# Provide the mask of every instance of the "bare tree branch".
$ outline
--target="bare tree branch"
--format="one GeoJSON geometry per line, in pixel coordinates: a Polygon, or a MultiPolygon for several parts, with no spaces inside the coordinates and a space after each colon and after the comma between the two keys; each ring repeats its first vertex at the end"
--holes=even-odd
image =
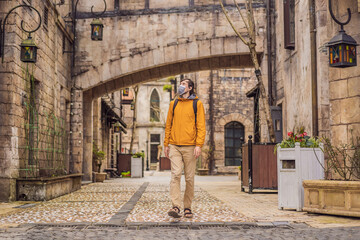
{"type": "Polygon", "coordinates": [[[221,0],[219,0],[219,2],[224,13],[229,23],[238,37],[239,37],[244,44],[249,45],[249,44],[243,37],[236,29],[230,18],[227,13],[226,9],[225,9],[223,4],[221,0]]]}
{"type": "Polygon", "coordinates": [[[243,21],[248,32],[250,32],[249,27],[243,15],[239,6],[236,1],[237,0],[233,0],[235,5],[236,5],[238,11],[243,21]]]}
{"type": "MultiPolygon", "coordinates": [[[[253,13],[252,0],[246,0],[245,4],[246,8],[247,17],[248,25],[247,29],[249,36],[249,41],[246,41],[242,35],[237,31],[233,23],[227,13],[225,9],[221,0],[219,0],[222,9],[229,23],[238,37],[248,46],[251,58],[254,65],[255,73],[259,83],[259,88],[262,102],[264,106],[266,120],[269,131],[270,142],[274,142],[276,141],[274,128],[271,115],[270,106],[267,93],[265,89],[263,81],[259,62],[257,57],[258,57],[256,50],[256,41],[255,22],[253,13]]],[[[246,22],[240,11],[240,9],[237,4],[236,5],[246,27],[246,22]]]]}

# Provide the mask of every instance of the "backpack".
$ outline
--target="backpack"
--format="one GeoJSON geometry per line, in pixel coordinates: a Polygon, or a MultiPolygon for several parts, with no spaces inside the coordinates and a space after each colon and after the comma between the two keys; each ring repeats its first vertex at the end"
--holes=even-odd
{"type": "MultiPolygon", "coordinates": [[[[197,121],[197,103],[199,99],[194,99],[193,102],[193,108],[195,116],[195,125],[197,121]]],[[[176,98],[173,106],[173,118],[174,116],[174,111],[176,106],[178,102],[178,98],[177,100],[176,98]]]]}

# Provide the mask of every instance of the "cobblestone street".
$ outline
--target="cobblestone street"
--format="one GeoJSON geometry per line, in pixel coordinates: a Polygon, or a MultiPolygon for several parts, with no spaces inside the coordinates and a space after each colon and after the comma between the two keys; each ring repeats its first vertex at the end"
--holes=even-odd
{"type": "MultiPolygon", "coordinates": [[[[139,179],[131,179],[127,178],[107,180],[103,183],[93,183],[83,186],[80,190],[46,202],[14,203],[6,209],[4,204],[0,205],[0,239],[118,239],[122,238],[133,239],[238,239],[360,239],[360,221],[356,219],[319,215],[293,211],[282,211],[277,209],[277,193],[256,193],[252,195],[240,192],[240,183],[235,176],[214,176],[196,177],[195,197],[193,203],[194,219],[172,219],[167,215],[167,211],[171,206],[169,195],[169,172],[146,172],[145,178],[139,179]]],[[[184,191],[184,180],[182,186],[184,191]]]]}

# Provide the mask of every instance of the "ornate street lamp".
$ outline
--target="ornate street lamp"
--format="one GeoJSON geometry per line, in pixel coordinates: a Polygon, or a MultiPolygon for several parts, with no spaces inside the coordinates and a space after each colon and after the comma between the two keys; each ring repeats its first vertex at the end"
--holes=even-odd
{"type": "MultiPolygon", "coordinates": [[[[0,30],[1,37],[0,38],[1,43],[0,46],[0,52],[2,60],[3,63],[4,61],[4,56],[5,34],[5,27],[6,21],[9,15],[16,9],[22,7],[26,7],[35,10],[39,17],[39,24],[34,30],[30,31],[25,30],[24,26],[24,22],[22,19],[21,24],[21,29],[25,32],[29,33],[28,39],[22,41],[21,46],[20,44],[21,49],[20,60],[24,62],[31,62],[35,63],[37,58],[37,50],[38,48],[31,36],[31,34],[39,29],[41,25],[41,16],[37,9],[29,5],[18,5],[10,10],[5,17],[3,23],[2,27],[0,30]]],[[[1,27],[2,20],[0,20],[0,25],[1,27]]]]}
{"type": "Polygon", "coordinates": [[[330,67],[337,67],[344,68],[348,67],[357,66],[357,60],[356,49],[357,43],[351,36],[347,35],[343,28],[343,26],[349,23],[351,19],[351,12],[349,8],[347,9],[348,13],[348,18],[346,22],[341,22],[336,19],[333,13],[332,8],[331,0],[329,0],[329,8],[330,14],[334,21],[341,26],[339,33],[328,42],[326,46],[329,47],[329,63],[330,67]]]}

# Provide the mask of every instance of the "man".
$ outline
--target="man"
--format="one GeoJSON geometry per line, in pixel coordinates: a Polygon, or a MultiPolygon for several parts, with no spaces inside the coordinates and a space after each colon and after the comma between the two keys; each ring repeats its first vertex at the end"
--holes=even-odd
{"type": "Polygon", "coordinates": [[[193,217],[191,206],[194,195],[194,180],[196,164],[196,159],[201,155],[201,148],[204,143],[206,130],[205,129],[205,116],[203,104],[194,93],[194,84],[192,80],[188,79],[182,79],[178,91],[179,96],[175,101],[171,101],[169,108],[166,124],[165,132],[164,149],[165,156],[171,159],[171,171],[170,194],[173,208],[169,210],[168,215],[175,218],[181,217],[180,211],[181,203],[181,192],[180,183],[182,172],[182,168],[184,165],[184,171],[186,184],[186,188],[183,201],[184,207],[184,217],[189,218],[193,217]]]}

